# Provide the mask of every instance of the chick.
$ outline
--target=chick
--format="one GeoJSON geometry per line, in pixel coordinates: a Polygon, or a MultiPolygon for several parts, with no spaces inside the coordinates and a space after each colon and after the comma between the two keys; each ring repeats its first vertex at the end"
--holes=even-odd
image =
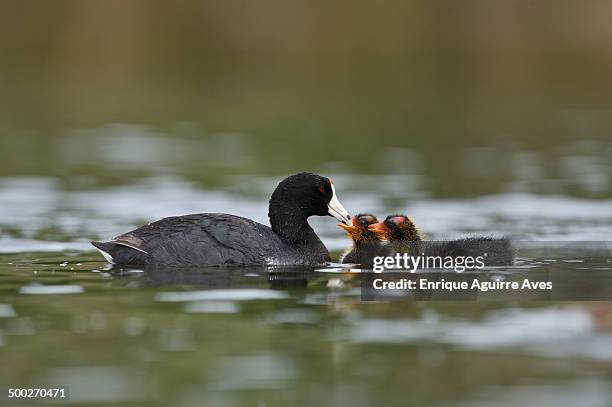
{"type": "Polygon", "coordinates": [[[484,266],[502,266],[512,265],[514,261],[514,250],[508,238],[478,237],[470,237],[447,241],[431,241],[423,240],[423,236],[412,220],[404,215],[390,215],[384,221],[369,225],[369,230],[377,234],[382,240],[388,240],[393,253],[407,253],[413,255],[438,256],[443,257],[483,257],[484,266]]]}
{"type": "Polygon", "coordinates": [[[353,217],[350,225],[346,225],[341,223],[337,225],[347,231],[349,236],[353,242],[353,247],[341,256],[340,262],[346,264],[359,264],[363,266],[371,267],[375,256],[384,255],[384,248],[377,233],[368,229],[369,226],[378,222],[378,220],[374,215],[368,214],[360,214],[353,217]]]}

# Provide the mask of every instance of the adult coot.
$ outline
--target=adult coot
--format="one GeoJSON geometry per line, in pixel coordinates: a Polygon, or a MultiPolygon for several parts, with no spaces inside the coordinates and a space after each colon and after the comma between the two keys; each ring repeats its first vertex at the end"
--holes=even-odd
{"type": "Polygon", "coordinates": [[[271,228],[246,218],[227,214],[205,213],[165,218],[121,235],[107,242],[91,242],[109,262],[123,265],[187,267],[220,266],[301,265],[320,265],[330,261],[329,252],[307,222],[308,217],[329,215],[347,224],[350,220],[349,215],[336,196],[334,185],[329,178],[310,173],[299,173],[288,177],[279,183],[269,202],[269,216],[271,228]]]}
{"type": "Polygon", "coordinates": [[[379,234],[368,229],[369,226],[378,222],[378,220],[373,214],[360,214],[353,217],[350,225],[341,223],[337,225],[346,230],[353,243],[352,247],[340,257],[340,262],[344,264],[359,264],[366,267],[372,267],[373,263],[373,258],[377,256],[384,256],[388,254],[385,246],[381,244],[379,234]]]}

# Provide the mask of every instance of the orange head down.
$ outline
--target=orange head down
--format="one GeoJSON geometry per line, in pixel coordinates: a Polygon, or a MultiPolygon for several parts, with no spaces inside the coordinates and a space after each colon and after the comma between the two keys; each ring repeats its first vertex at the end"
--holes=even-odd
{"type": "Polygon", "coordinates": [[[421,240],[421,235],[415,224],[406,215],[390,215],[383,221],[369,225],[369,230],[378,235],[380,239],[391,241],[417,241],[421,240]]]}
{"type": "Polygon", "coordinates": [[[353,217],[350,225],[340,223],[337,225],[347,231],[349,236],[357,246],[363,242],[376,241],[380,240],[379,235],[367,228],[371,225],[379,221],[374,215],[368,214],[360,214],[353,217]]]}

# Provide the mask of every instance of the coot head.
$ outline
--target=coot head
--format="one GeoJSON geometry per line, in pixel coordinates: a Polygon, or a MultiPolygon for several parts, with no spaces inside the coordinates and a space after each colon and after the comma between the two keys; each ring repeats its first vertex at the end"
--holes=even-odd
{"type": "Polygon", "coordinates": [[[368,214],[360,214],[352,217],[351,225],[348,225],[341,223],[337,225],[347,231],[350,238],[357,244],[367,241],[377,241],[381,239],[378,234],[368,229],[369,226],[378,222],[378,219],[374,215],[368,214]]]}
{"type": "Polygon", "coordinates": [[[370,230],[379,235],[382,239],[392,241],[416,241],[421,240],[420,234],[416,226],[411,219],[404,215],[391,215],[386,217],[384,221],[373,224],[369,226],[369,230],[370,230]]]}
{"type": "Polygon", "coordinates": [[[318,240],[307,222],[307,218],[311,216],[332,216],[344,224],[350,222],[349,214],[339,201],[336,195],[334,186],[331,180],[319,175],[304,172],[292,175],[281,181],[271,196],[269,204],[269,216],[271,226],[274,232],[292,244],[300,244],[306,241],[318,240]]]}
{"type": "Polygon", "coordinates": [[[292,175],[281,181],[273,193],[270,200],[270,218],[274,209],[296,210],[306,218],[310,216],[323,216],[327,215],[332,216],[341,222],[346,223],[350,223],[350,216],[346,210],[339,201],[336,195],[334,186],[331,179],[315,174],[305,172],[292,175]]]}

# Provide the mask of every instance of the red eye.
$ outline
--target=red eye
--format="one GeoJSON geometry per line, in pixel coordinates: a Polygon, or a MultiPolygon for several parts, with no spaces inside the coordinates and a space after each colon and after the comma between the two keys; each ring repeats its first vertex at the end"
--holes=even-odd
{"type": "Polygon", "coordinates": [[[319,190],[321,193],[325,192],[325,190],[324,186],[321,186],[319,189],[319,190]]]}

